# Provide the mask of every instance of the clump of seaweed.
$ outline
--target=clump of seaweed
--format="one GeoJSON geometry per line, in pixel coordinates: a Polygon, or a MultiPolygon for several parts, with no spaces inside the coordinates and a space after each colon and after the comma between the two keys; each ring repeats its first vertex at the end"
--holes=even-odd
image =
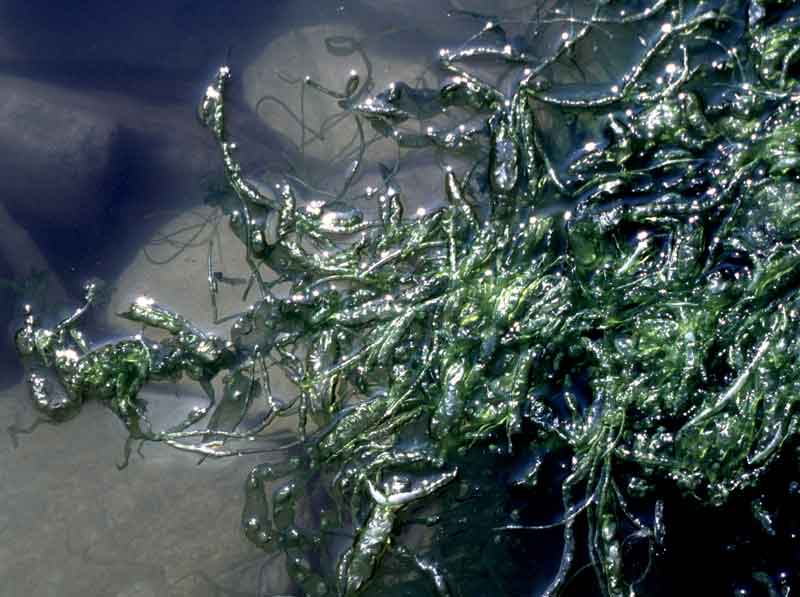
{"type": "MultiPolygon", "coordinates": [[[[658,0],[650,5],[600,1],[585,15],[540,17],[538,26],[569,25],[552,54],[539,58],[528,43],[542,31],[528,22],[527,37],[511,37],[494,17],[464,47],[440,51],[439,66],[451,77],[438,89],[421,89],[398,83],[361,101],[359,76],[352,74],[341,93],[305,83],[338,99],[349,115],[407,149],[432,147],[470,162],[464,173],[450,167],[443,175],[444,206],[409,218],[389,168],[377,197],[377,220],[344,201],[302,203],[289,182],[265,189],[245,177],[225,120],[229,67],[222,67],[204,96],[199,116],[218,141],[233,202],[227,208],[232,229],[244,244],[258,301],[232,325],[229,343],[204,334],[179,316],[146,300],[133,306],[126,316],[172,334],[156,349],[134,339],[78,355],[67,348],[80,312],[51,331],[38,329],[30,318],[18,336],[19,350],[57,368],[70,397],[63,405],[49,402],[39,377],[31,377],[36,406],[53,417],[91,397],[106,399],[136,438],[163,442],[210,457],[242,454],[276,416],[296,415],[297,437],[285,457],[256,466],[246,480],[242,522],[247,538],[267,552],[283,552],[291,578],[306,595],[475,594],[476,585],[501,594],[563,594],[582,569],[594,569],[598,591],[609,596],[637,594],[667,541],[665,514],[685,500],[719,511],[738,499],[751,500],[754,519],[773,536],[775,517],[762,500],[763,481],[781,463],[796,458],[800,314],[800,180],[800,119],[798,19],[793,1],[722,2],[658,0]],[[652,32],[642,54],[605,94],[577,93],[550,83],[549,75],[594,36],[632,27],[652,32]],[[153,433],[135,396],[145,380],[184,373],[204,382],[214,407],[195,412],[177,428],[153,433]],[[547,108],[568,122],[603,122],[602,133],[574,151],[563,166],[554,157],[536,118],[547,108]],[[560,531],[562,557],[525,578],[508,578],[520,538],[560,531]],[[469,62],[488,59],[512,67],[510,93],[470,72],[469,62]],[[444,111],[470,114],[470,124],[447,129],[425,126],[428,116],[444,111]],[[241,427],[254,400],[267,400],[268,413],[254,430],[241,427]],[[269,389],[277,370],[295,386],[297,396],[282,400],[269,389]],[[225,369],[224,393],[215,405],[209,380],[225,369]],[[210,412],[207,428],[193,426],[210,412]]],[[[788,582],[753,568],[752,580],[773,594],[789,594],[788,582]]]]}

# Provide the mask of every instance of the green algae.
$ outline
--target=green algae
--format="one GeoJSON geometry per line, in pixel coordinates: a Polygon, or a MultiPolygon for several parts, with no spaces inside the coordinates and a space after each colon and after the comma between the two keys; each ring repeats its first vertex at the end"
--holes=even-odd
{"type": "MultiPolygon", "coordinates": [[[[77,316],[52,331],[38,329],[31,318],[17,337],[21,352],[57,369],[75,410],[85,398],[106,399],[136,437],[219,458],[251,452],[250,439],[266,437],[275,417],[296,416],[297,432],[286,458],[267,461],[248,475],[242,521],[246,537],[267,552],[280,551],[296,587],[307,595],[426,594],[564,594],[583,569],[595,570],[596,590],[609,596],[641,593],[670,533],[664,515],[686,501],[721,512],[738,498],[750,501],[752,518],[774,535],[773,515],[761,497],[766,476],[796,454],[800,300],[800,211],[800,97],[797,90],[797,20],[792,2],[661,2],[648,7],[616,2],[593,5],[549,57],[539,60],[508,42],[502,23],[490,21],[471,45],[439,53],[440,67],[453,77],[436,90],[398,84],[368,97],[367,83],[352,75],[340,93],[306,81],[315,91],[329,95],[354,119],[410,150],[428,147],[469,157],[470,167],[443,173],[445,206],[409,219],[389,168],[378,195],[376,221],[345,200],[305,203],[289,182],[265,190],[244,176],[229,129],[225,101],[232,70],[223,66],[203,98],[199,117],[219,143],[228,190],[218,198],[245,250],[257,302],[232,325],[229,342],[204,334],[183,318],[149,302],[133,306],[127,316],[173,334],[155,353],[136,340],[91,350],[72,334],[77,316]],[[602,27],[646,26],[655,32],[640,58],[605,95],[560,93],[546,81],[551,68],[602,27]],[[204,382],[213,402],[175,429],[143,432],[136,392],[146,381],[185,374],[204,382]],[[535,119],[545,106],[564,117],[603,121],[603,135],[580,146],[563,166],[554,158],[535,119]],[[510,565],[518,536],[554,531],[561,533],[562,555],[525,579],[510,565]],[[509,96],[471,73],[467,65],[478,56],[520,67],[509,96]],[[459,130],[407,127],[408,120],[456,108],[480,115],[483,125],[459,130]],[[296,397],[274,396],[269,383],[278,370],[297,390],[296,397]],[[245,419],[256,401],[269,404],[257,425],[245,429],[245,419]],[[209,380],[225,369],[223,394],[215,405],[209,380]],[[631,545],[645,544],[648,562],[637,561],[631,545]],[[498,473],[522,461],[517,475],[498,473]],[[62,357],[75,344],[83,355],[62,357]],[[211,412],[204,430],[192,426],[211,412]]],[[[59,410],[32,376],[36,406],[57,419],[59,410]]],[[[777,595],[789,591],[769,574],[754,568],[749,576],[777,595]]],[[[216,276],[208,266],[213,299],[216,276]]]]}

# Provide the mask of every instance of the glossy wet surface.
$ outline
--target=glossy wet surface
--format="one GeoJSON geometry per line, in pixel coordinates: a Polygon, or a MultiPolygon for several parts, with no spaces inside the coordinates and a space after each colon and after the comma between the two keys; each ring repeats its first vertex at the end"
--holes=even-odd
{"type": "MultiPolygon", "coordinates": [[[[0,420],[5,426],[30,424],[34,419],[10,336],[19,324],[22,303],[29,301],[54,318],[73,306],[87,277],[100,277],[112,286],[109,303],[94,316],[95,340],[116,337],[136,328],[123,326],[113,315],[135,296],[148,292],[204,326],[211,320],[206,281],[207,240],[217,238],[217,266],[234,278],[241,259],[238,241],[219,232],[203,204],[210,182],[220,175],[216,146],[196,121],[196,107],[215,69],[227,59],[246,74],[239,102],[251,108],[276,68],[298,75],[346,73],[352,66],[329,55],[320,44],[321,35],[378,36],[370,51],[381,83],[408,76],[411,68],[431,57],[440,30],[430,26],[447,11],[443,2],[408,3],[242,2],[164,2],[157,7],[90,1],[66,6],[30,0],[4,2],[0,11],[5,33],[0,48],[0,168],[4,189],[0,207],[0,311],[3,323],[0,344],[0,420]],[[31,291],[42,278],[47,280],[46,292],[31,291]]],[[[33,434],[20,436],[16,448],[5,431],[0,438],[0,595],[158,597],[271,594],[284,588],[283,566],[264,568],[265,558],[239,531],[244,475],[256,461],[244,459],[197,464],[197,458],[150,445],[120,472],[125,430],[110,412],[92,403],[77,418],[61,426],[40,425],[33,434]]],[[[260,160],[281,165],[296,133],[286,113],[241,111],[242,128],[260,160]]],[[[192,388],[183,388],[183,401],[168,394],[157,397],[167,411],[185,409],[192,388]]],[[[296,111],[296,89],[277,90],[296,111]]],[[[307,108],[314,119],[327,107],[317,99],[307,108]]],[[[307,158],[312,165],[330,156],[315,155],[312,147],[307,158]]],[[[222,289],[231,296],[241,292],[241,286],[222,289]]],[[[424,174],[408,183],[417,185],[432,176],[424,174]]]]}
{"type": "MultiPolygon", "coordinates": [[[[197,123],[196,107],[219,65],[229,62],[235,75],[230,100],[232,123],[247,171],[266,185],[275,173],[291,173],[304,187],[304,197],[345,195],[345,170],[354,157],[353,122],[336,120],[339,104],[298,84],[306,74],[326,87],[339,88],[351,70],[371,74],[375,92],[394,80],[438,83],[428,67],[441,46],[459,44],[479,28],[473,18],[447,18],[447,2],[364,0],[357,2],[166,2],[157,10],[87,1],[67,8],[39,1],[5,2],[0,14],[10,33],[0,41],[0,153],[4,193],[0,202],[0,370],[0,422],[24,428],[35,420],[11,339],[25,301],[55,321],[80,300],[80,286],[89,276],[107,281],[109,295],[86,331],[97,341],[116,339],[139,330],[115,317],[137,296],[150,294],[204,328],[226,336],[230,323],[213,325],[206,277],[210,246],[214,269],[224,274],[218,305],[223,317],[240,312],[249,301],[240,300],[247,276],[242,247],[213,206],[221,174],[218,151],[209,133],[197,123]]],[[[121,471],[125,429],[109,411],[90,403],[76,419],[60,426],[40,425],[31,435],[0,436],[0,594],[153,596],[272,595],[288,590],[283,565],[250,546],[239,529],[245,476],[258,457],[199,463],[196,457],[149,445],[121,471]]],[[[649,32],[616,32],[614,48],[602,43],[552,73],[563,84],[587,81],[604,86],[637,61],[649,32]]],[[[508,544],[513,556],[500,564],[531,576],[499,580],[498,586],[544,587],[558,565],[562,534],[553,530],[508,544]]],[[[402,165],[397,176],[411,214],[441,202],[443,163],[425,151],[402,165]]],[[[553,158],[562,159],[598,131],[593,122],[567,122],[557,109],[542,108],[536,122],[553,158]]],[[[199,401],[198,387],[149,386],[145,392],[167,421],[199,401]]],[[[391,143],[370,144],[362,176],[350,190],[356,195],[380,179],[380,168],[396,159],[391,143]]],[[[711,533],[723,533],[725,524],[688,511],[687,519],[709,530],[700,541],[680,526],[674,546],[719,546],[711,533]]],[[[491,9],[507,16],[552,9],[558,2],[514,2],[491,3],[491,9]]],[[[536,519],[559,516],[558,508],[548,511],[554,494],[537,501],[522,493],[519,501],[536,519]]],[[[591,570],[586,566],[569,588],[579,594],[594,588],[591,570]]],[[[689,558],[692,574],[702,574],[701,558],[689,558]]],[[[656,575],[653,586],[685,585],[656,575]]],[[[543,212],[560,214],[568,205],[544,205],[543,212]]],[[[481,2],[460,2],[460,8],[482,10],[481,2]]],[[[674,550],[671,565],[686,569],[674,550]]],[[[588,88],[577,84],[576,97],[588,88]]]]}

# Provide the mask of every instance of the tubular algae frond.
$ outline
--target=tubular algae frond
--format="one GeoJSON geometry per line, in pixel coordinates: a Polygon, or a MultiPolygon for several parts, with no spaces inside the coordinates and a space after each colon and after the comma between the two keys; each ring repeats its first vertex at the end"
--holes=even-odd
{"type": "MultiPolygon", "coordinates": [[[[513,40],[496,18],[463,48],[439,52],[439,67],[449,78],[437,89],[420,89],[398,82],[369,98],[356,75],[345,81],[343,94],[306,80],[358,122],[362,148],[344,190],[356,184],[365,146],[364,123],[408,152],[423,146],[473,161],[467,168],[448,167],[442,175],[441,206],[410,218],[387,167],[374,221],[338,194],[333,201],[304,201],[292,178],[266,189],[245,176],[227,120],[226,101],[232,70],[222,66],[202,99],[199,118],[217,140],[233,204],[225,206],[232,232],[243,242],[258,301],[232,325],[227,343],[150,300],[134,304],[124,316],[169,333],[159,346],[136,338],[90,351],[75,334],[83,309],[51,330],[40,329],[31,314],[16,339],[20,352],[55,370],[68,398],[53,403],[40,374],[31,377],[34,402],[49,417],[62,420],[88,398],[103,399],[126,424],[132,436],[215,457],[273,450],[284,458],[257,466],[247,478],[242,523],[246,537],[265,551],[282,551],[296,588],[308,595],[399,594],[401,585],[428,594],[565,594],[594,569],[597,592],[610,596],[653,593],[648,580],[671,546],[669,512],[691,507],[718,513],[747,501],[755,524],[777,536],[765,479],[796,459],[800,320],[800,216],[800,104],[797,92],[797,25],[791,2],[659,2],[652,3],[598,2],[585,16],[541,15],[513,40]],[[633,26],[652,31],[642,53],[605,93],[592,95],[550,82],[588,41],[633,26]],[[206,387],[211,403],[171,430],[152,431],[136,394],[145,382],[185,374],[206,387]],[[552,529],[561,532],[562,555],[520,576],[513,547],[552,529]],[[577,133],[567,160],[559,160],[540,116],[548,111],[602,133],[592,141],[577,133]],[[476,58],[494,60],[514,73],[511,93],[469,72],[476,58]],[[296,438],[279,448],[258,448],[276,417],[296,419],[296,438]],[[526,45],[549,27],[571,24],[549,56],[537,60],[526,45]],[[440,112],[470,113],[470,124],[446,130],[427,125],[440,112]],[[277,397],[271,383],[279,375],[290,382],[297,394],[277,397]],[[223,396],[215,403],[210,380],[225,370],[223,396]],[[554,502],[561,513],[548,521],[539,514],[554,502]]],[[[747,582],[773,582],[755,563],[747,582]]],[[[217,281],[209,259],[208,276],[213,300],[217,281]]]]}

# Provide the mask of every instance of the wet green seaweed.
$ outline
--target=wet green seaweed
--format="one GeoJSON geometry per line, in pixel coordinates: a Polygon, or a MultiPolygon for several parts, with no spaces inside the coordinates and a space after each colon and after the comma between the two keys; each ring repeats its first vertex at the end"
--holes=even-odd
{"type": "MultiPolygon", "coordinates": [[[[219,143],[229,193],[219,200],[245,250],[257,302],[233,324],[227,344],[150,301],[134,304],[126,316],[172,334],[155,349],[138,339],[90,350],[75,332],[79,313],[52,330],[39,329],[31,315],[17,337],[20,352],[56,368],[69,400],[49,401],[43,377],[31,377],[36,406],[55,419],[90,397],[107,401],[137,439],[160,441],[207,456],[229,456],[260,450],[250,446],[278,415],[297,417],[297,439],[278,449],[289,454],[255,467],[247,478],[242,522],[247,538],[268,552],[281,551],[296,587],[307,595],[478,594],[564,594],[583,570],[595,570],[597,592],[611,596],[648,592],[647,573],[665,549],[669,514],[686,501],[720,512],[742,498],[767,534],[776,532],[764,494],[767,476],[796,457],[800,358],[800,179],[800,119],[798,19],[794,2],[699,2],[659,0],[649,5],[600,1],[584,15],[542,17],[541,21],[572,26],[544,60],[504,30],[514,24],[492,19],[463,47],[439,52],[439,65],[450,77],[438,90],[397,84],[367,98],[365,83],[352,73],[340,94],[307,80],[303,84],[333,97],[362,132],[366,125],[408,150],[429,147],[467,157],[468,168],[448,168],[443,175],[444,206],[409,218],[389,167],[382,188],[375,191],[377,219],[369,220],[353,201],[303,201],[289,181],[263,188],[244,175],[229,131],[225,100],[232,70],[223,66],[204,96],[199,117],[219,143]],[[638,27],[653,33],[640,57],[603,95],[559,89],[547,77],[600,29],[638,27]],[[204,383],[213,403],[175,428],[153,433],[135,393],[149,379],[174,378],[184,373],[204,383]],[[576,148],[565,163],[555,158],[537,119],[544,109],[555,110],[565,122],[601,122],[602,134],[576,148]],[[562,557],[523,578],[513,567],[523,538],[561,533],[562,557]],[[471,61],[488,58],[517,69],[510,94],[470,71],[471,61]],[[469,112],[472,125],[448,129],[407,125],[445,111],[469,112]],[[293,383],[296,397],[274,396],[270,380],[280,374],[293,383]],[[210,380],[225,369],[223,396],[215,404],[210,380]],[[256,402],[263,404],[256,424],[249,415],[256,402]],[[204,430],[193,425],[211,413],[204,430]]],[[[789,594],[788,581],[753,567],[750,579],[772,594],[789,594]]],[[[209,283],[213,299],[218,277],[209,264],[209,283]]],[[[343,189],[353,185],[362,149],[343,189]]]]}

